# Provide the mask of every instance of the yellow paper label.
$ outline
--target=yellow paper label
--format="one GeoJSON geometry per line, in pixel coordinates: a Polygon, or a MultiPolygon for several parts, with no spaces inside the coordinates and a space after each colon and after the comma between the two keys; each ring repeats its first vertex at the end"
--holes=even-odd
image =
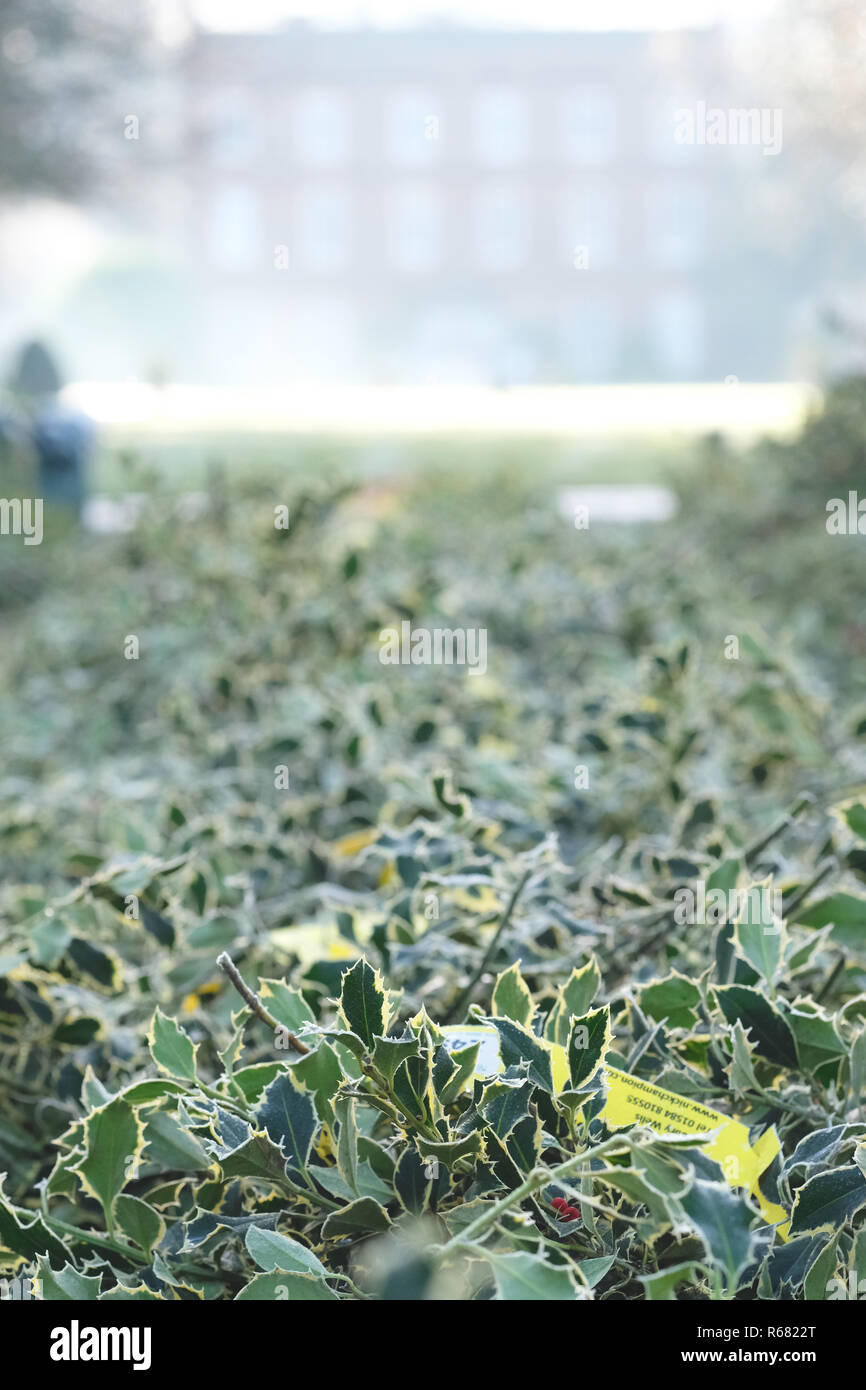
{"type": "MultiPolygon", "coordinates": [[[[610,1129],[638,1123],[660,1134],[712,1135],[707,1142],[699,1146],[705,1154],[719,1164],[729,1184],[734,1187],[745,1187],[754,1198],[768,1223],[777,1225],[782,1240],[787,1239],[788,1221],[784,1208],[767,1200],[759,1188],[759,1177],[782,1149],[774,1127],[769,1128],[754,1143],[750,1143],[748,1127],[740,1121],[721,1114],[689,1098],[678,1095],[611,1067],[605,1067],[608,1095],[601,1117],[610,1129]]],[[[477,1041],[481,1043],[475,1075],[488,1077],[504,1070],[499,1049],[499,1036],[495,1028],[488,1026],[446,1027],[441,1030],[450,1049],[456,1049],[477,1041]]],[[[569,1080],[566,1050],[557,1044],[544,1043],[551,1055],[551,1066],[555,1090],[560,1092],[569,1080]]]]}
{"type": "Polygon", "coordinates": [[[787,1214],[780,1205],[769,1202],[760,1191],[758,1179],[781,1149],[775,1128],[768,1129],[754,1143],[750,1143],[748,1127],[740,1121],[721,1114],[689,1098],[680,1096],[613,1068],[606,1067],[608,1097],[601,1115],[609,1129],[639,1123],[661,1134],[670,1133],[699,1135],[714,1132],[712,1138],[700,1147],[705,1154],[719,1164],[729,1184],[735,1187],[745,1187],[755,1199],[767,1221],[772,1224],[786,1223],[779,1230],[784,1240],[787,1233],[787,1214]]]}

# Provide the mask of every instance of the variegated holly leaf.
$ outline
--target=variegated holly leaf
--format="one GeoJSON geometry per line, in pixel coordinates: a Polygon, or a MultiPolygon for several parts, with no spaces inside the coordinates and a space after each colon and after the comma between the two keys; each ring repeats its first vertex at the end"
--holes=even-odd
{"type": "Polygon", "coordinates": [[[815,1175],[799,1188],[795,1196],[790,1228],[792,1234],[839,1229],[866,1205],[866,1177],[855,1163],[815,1175]]]}
{"type": "Polygon", "coordinates": [[[286,1171],[293,1177],[302,1177],[308,1165],[313,1142],[320,1124],[312,1096],[296,1088],[289,1074],[277,1077],[265,1090],[262,1102],[255,1114],[256,1123],[280,1149],[286,1160],[286,1171]]]}
{"type": "Polygon", "coordinates": [[[125,1100],[118,1098],[90,1114],[84,1122],[84,1139],[85,1157],[74,1167],[85,1187],[102,1205],[109,1230],[114,1227],[114,1201],[133,1172],[144,1145],[144,1127],[136,1112],[125,1100]]]}
{"type": "Polygon", "coordinates": [[[572,1019],[568,1038],[567,1053],[571,1086],[578,1091],[589,1085],[602,1065],[612,1039],[609,1006],[604,1006],[582,1017],[572,1019]]]}
{"type": "Polygon", "coordinates": [[[347,1029],[361,1039],[368,1048],[373,1047],[375,1037],[386,1034],[388,1025],[388,1005],[381,976],[361,957],[342,977],[340,996],[340,1012],[347,1029]]]}

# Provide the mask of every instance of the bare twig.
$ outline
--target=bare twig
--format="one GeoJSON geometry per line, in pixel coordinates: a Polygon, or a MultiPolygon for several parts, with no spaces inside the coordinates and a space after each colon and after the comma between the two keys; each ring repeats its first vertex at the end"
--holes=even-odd
{"type": "Polygon", "coordinates": [[[799,907],[810,895],[819,884],[833,871],[838,868],[838,861],[835,856],[831,856],[822,862],[813,876],[796,894],[785,907],[784,914],[786,918],[790,918],[799,907]]]}
{"type": "Polygon", "coordinates": [[[274,1032],[283,1032],[290,1047],[301,1054],[308,1054],[311,1050],[274,1018],[254,992],[246,984],[228,953],[223,951],[217,958],[217,964],[227,976],[248,1007],[274,1032]]]}
{"type": "Polygon", "coordinates": [[[844,967],[846,962],[846,958],[843,952],[836,960],[827,977],[815,996],[816,1003],[820,1003],[827,995],[844,967]]]}
{"type": "Polygon", "coordinates": [[[800,796],[790,808],[772,828],[746,848],[743,857],[747,866],[751,867],[767,847],[790,827],[803,812],[814,805],[816,799],[812,794],[807,792],[800,796]]]}
{"type": "Polygon", "coordinates": [[[526,870],[517,883],[501,916],[480,963],[456,1002],[446,1015],[447,1021],[462,1015],[471,996],[494,954],[500,939],[531,876],[531,870],[526,870]]]}

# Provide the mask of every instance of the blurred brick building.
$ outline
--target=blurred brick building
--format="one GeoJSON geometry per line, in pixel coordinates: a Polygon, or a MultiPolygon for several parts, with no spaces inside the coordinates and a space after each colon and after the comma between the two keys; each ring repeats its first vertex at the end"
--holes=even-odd
{"type": "Polygon", "coordinates": [[[783,314],[774,300],[772,259],[751,236],[744,208],[773,161],[757,146],[722,147],[678,142],[676,111],[731,103],[719,33],[505,33],[442,27],[408,32],[319,30],[298,23],[270,35],[196,34],[181,65],[186,247],[195,276],[208,376],[270,380],[283,374],[387,380],[549,381],[767,379],[785,374],[783,314]]]}

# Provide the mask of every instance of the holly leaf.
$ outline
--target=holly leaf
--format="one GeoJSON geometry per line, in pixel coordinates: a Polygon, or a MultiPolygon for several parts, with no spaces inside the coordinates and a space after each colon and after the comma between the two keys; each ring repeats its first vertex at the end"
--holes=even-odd
{"type": "Polygon", "coordinates": [[[553,1086],[550,1055],[544,1044],[532,1033],[521,1025],[508,1018],[487,1017],[481,1021],[495,1027],[499,1035],[501,1061],[506,1068],[524,1063],[528,1063],[528,1076],[535,1084],[552,1094],[553,1086]]]}
{"type": "Polygon", "coordinates": [[[319,1278],[307,1273],[275,1269],[270,1272],[257,1275],[237,1294],[234,1301],[338,1301],[337,1295],[319,1278]]]}
{"type": "Polygon", "coordinates": [[[856,836],[862,840],[866,841],[866,805],[859,802],[852,802],[841,809],[848,826],[856,836]]]}
{"type": "Polygon", "coordinates": [[[256,1113],[256,1122],[280,1148],[286,1159],[286,1171],[295,1176],[303,1175],[308,1165],[311,1148],[319,1123],[313,1098],[295,1087],[288,1075],[283,1075],[276,1078],[265,1090],[262,1104],[256,1113]]]}
{"type": "Polygon", "coordinates": [[[738,1092],[749,1091],[757,1091],[759,1087],[752,1059],[752,1049],[741,1020],[737,1019],[733,1024],[732,1033],[733,1056],[729,1070],[730,1084],[732,1089],[738,1092]]]}
{"type": "MultiPolygon", "coordinates": [[[[734,927],[733,939],[736,953],[759,974],[767,984],[771,984],[777,976],[787,946],[787,932],[781,919],[771,922],[738,920],[734,927]]],[[[760,918],[761,913],[748,914],[760,918]]]]}
{"type": "Polygon", "coordinates": [[[23,1209],[14,1207],[6,1198],[2,1188],[6,1174],[0,1174],[0,1245],[6,1250],[31,1262],[40,1255],[47,1255],[61,1262],[67,1253],[62,1243],[48,1229],[41,1217],[23,1209]]]}
{"type": "Polygon", "coordinates": [[[796,918],[799,924],[810,927],[822,928],[832,923],[831,937],[834,941],[856,950],[861,949],[866,941],[866,899],[841,891],[821,900],[807,908],[801,909],[796,918]]]}
{"type": "Polygon", "coordinates": [[[116,1098],[90,1115],[84,1122],[84,1138],[86,1156],[75,1168],[85,1187],[102,1205],[109,1231],[114,1228],[114,1202],[131,1173],[143,1145],[143,1127],[132,1107],[124,1099],[116,1098]]]}
{"type": "Polygon", "coordinates": [[[700,990],[694,982],[673,971],[669,976],[642,988],[640,992],[640,1007],[654,1021],[666,1023],[669,1027],[692,1028],[697,1020],[696,1010],[701,1000],[700,990]]]}
{"type": "Polygon", "coordinates": [[[149,1257],[153,1248],[159,1244],[165,1234],[165,1222],[156,1210],[145,1201],[129,1194],[121,1194],[115,1200],[115,1213],[119,1228],[149,1257]]]}
{"type": "Polygon", "coordinates": [[[158,1007],[154,1014],[150,1030],[147,1036],[151,1053],[158,1069],[170,1076],[181,1078],[193,1083],[196,1079],[196,1046],[173,1018],[166,1017],[158,1007]]]}
{"type": "Polygon", "coordinates": [[[358,1158],[357,1141],[358,1135],[355,1110],[355,1100],[350,1096],[342,1096],[335,1104],[334,1109],[337,1122],[338,1137],[337,1148],[337,1162],[340,1173],[353,1193],[358,1195],[358,1158]]]}
{"type": "Polygon", "coordinates": [[[639,1280],[644,1287],[647,1301],[676,1301],[676,1290],[679,1285],[687,1280],[692,1280],[699,1271],[699,1266],[693,1262],[688,1261],[671,1266],[668,1266],[650,1275],[638,1275],[639,1280]]]}
{"type": "Polygon", "coordinates": [[[690,1190],[677,1200],[688,1221],[701,1241],[713,1265],[724,1273],[729,1291],[734,1289],[740,1274],[751,1262],[755,1255],[756,1241],[751,1229],[753,1214],[741,1196],[722,1184],[696,1178],[690,1190]]]}
{"type": "Polygon", "coordinates": [[[794,1038],[801,1069],[808,1075],[814,1074],[825,1085],[830,1084],[835,1078],[841,1059],[847,1055],[848,1049],[836,1029],[833,1019],[821,1013],[801,1010],[794,1007],[787,1016],[794,1038]]]}
{"type": "Polygon", "coordinates": [[[428,1206],[433,1183],[432,1170],[429,1163],[422,1158],[414,1145],[409,1145],[404,1149],[397,1162],[393,1179],[393,1185],[401,1205],[408,1212],[418,1216],[428,1206]]]}
{"type": "Polygon", "coordinates": [[[262,1270],[268,1272],[279,1269],[285,1272],[305,1272],[321,1278],[327,1277],[328,1272],[314,1253],[300,1242],[273,1230],[251,1225],[246,1232],[245,1243],[250,1256],[262,1270]]]}
{"type": "Polygon", "coordinates": [[[40,1258],[37,1267],[37,1275],[39,1283],[39,1297],[45,1301],[71,1301],[75,1302],[94,1301],[99,1298],[102,1281],[102,1275],[87,1276],[75,1269],[73,1265],[67,1263],[59,1270],[52,1270],[46,1258],[40,1258]]]}
{"type": "Polygon", "coordinates": [[[492,1012],[494,1016],[509,1018],[525,1027],[529,1028],[534,1012],[534,1005],[530,991],[521,974],[518,961],[497,977],[492,996],[492,1012]]]}
{"type": "Polygon", "coordinates": [[[492,1270],[499,1299],[505,1301],[573,1301],[578,1298],[578,1287],[570,1271],[566,1267],[552,1265],[540,1256],[525,1252],[500,1253],[493,1251],[476,1249],[475,1253],[484,1256],[492,1270]]]}
{"type": "Polygon", "coordinates": [[[410,1033],[397,1038],[378,1036],[374,1038],[373,1053],[373,1064],[390,1085],[399,1066],[406,1058],[417,1057],[420,1046],[419,1039],[410,1033]]]}
{"type": "Polygon", "coordinates": [[[384,1035],[387,1031],[387,1002],[381,976],[361,957],[342,977],[340,1003],[340,1012],[349,1031],[361,1038],[368,1048],[372,1048],[377,1035],[384,1035]]]}
{"type": "Polygon", "coordinates": [[[588,962],[579,969],[574,969],[559,994],[545,1024],[545,1037],[550,1041],[562,1046],[567,1044],[571,1016],[582,1016],[589,1011],[601,983],[601,975],[595,957],[591,956],[588,962]]]}
{"type": "Polygon", "coordinates": [[[798,1190],[795,1196],[790,1226],[791,1235],[820,1230],[837,1230],[866,1204],[866,1177],[855,1164],[851,1164],[812,1176],[798,1190]]]}
{"type": "Polygon", "coordinates": [[[755,989],[742,985],[716,986],[715,991],[719,1004],[728,1023],[733,1025],[738,1019],[751,1036],[757,1052],[764,1057],[783,1066],[793,1069],[797,1067],[797,1057],[793,1034],[785,1018],[764,995],[755,989]]]}
{"type": "Polygon", "coordinates": [[[381,1232],[387,1230],[391,1223],[387,1212],[381,1204],[369,1197],[362,1197],[328,1216],[322,1228],[322,1235],[326,1240],[337,1236],[381,1232]]]}
{"type": "Polygon", "coordinates": [[[332,1114],[332,1101],[345,1077],[337,1053],[327,1040],[321,1040],[315,1050],[290,1064],[293,1077],[301,1082],[302,1086],[314,1096],[317,1112],[322,1122],[328,1122],[332,1114]]]}
{"type": "Polygon", "coordinates": [[[609,1006],[605,1006],[580,1018],[572,1019],[567,1048],[568,1063],[572,1087],[577,1090],[585,1087],[592,1079],[601,1065],[612,1039],[609,1006]]]}
{"type": "Polygon", "coordinates": [[[305,1024],[316,1022],[314,1015],[300,992],[287,985],[284,980],[270,979],[261,979],[260,983],[259,996],[275,1019],[288,1031],[295,1034],[301,1031],[305,1024]]]}

